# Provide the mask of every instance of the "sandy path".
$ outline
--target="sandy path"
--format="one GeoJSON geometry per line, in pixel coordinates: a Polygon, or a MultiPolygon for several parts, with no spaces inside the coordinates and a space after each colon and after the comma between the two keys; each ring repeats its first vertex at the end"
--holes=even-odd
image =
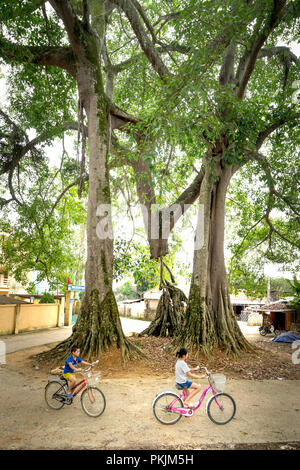
{"type": "Polygon", "coordinates": [[[203,405],[193,418],[183,418],[174,426],[166,426],[157,422],[152,413],[152,402],[155,394],[164,388],[173,389],[173,379],[137,379],[105,380],[100,384],[107,400],[107,408],[100,418],[90,418],[83,413],[78,397],[73,405],[65,407],[59,411],[49,410],[44,401],[44,387],[47,382],[39,377],[30,377],[10,369],[6,366],[0,366],[0,394],[1,398],[0,413],[0,449],[79,449],[83,448],[96,449],[149,449],[191,446],[199,448],[204,445],[220,444],[300,441],[300,381],[277,380],[263,381],[229,380],[226,391],[234,396],[237,406],[236,417],[226,426],[218,426],[211,422],[207,416],[203,405]]]}

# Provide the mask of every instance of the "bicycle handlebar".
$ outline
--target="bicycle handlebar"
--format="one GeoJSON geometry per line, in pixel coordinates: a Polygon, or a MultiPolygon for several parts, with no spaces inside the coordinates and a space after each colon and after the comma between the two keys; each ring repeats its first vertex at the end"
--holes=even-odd
{"type": "Polygon", "coordinates": [[[211,375],[210,374],[210,373],[206,367],[202,366],[198,366],[200,365],[197,366],[198,370],[204,369],[207,376],[211,375]]]}
{"type": "Polygon", "coordinates": [[[96,363],[94,364],[92,364],[85,369],[82,369],[81,373],[82,372],[86,372],[90,371],[94,366],[95,368],[95,365],[99,363],[99,360],[98,360],[94,362],[96,363]]]}

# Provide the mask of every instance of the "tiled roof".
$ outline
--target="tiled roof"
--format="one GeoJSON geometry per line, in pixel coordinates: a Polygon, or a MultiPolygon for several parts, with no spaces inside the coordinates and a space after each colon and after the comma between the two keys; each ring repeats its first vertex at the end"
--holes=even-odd
{"type": "Polygon", "coordinates": [[[295,308],[290,306],[288,303],[282,302],[274,302],[276,303],[269,304],[259,308],[258,311],[281,311],[279,312],[286,311],[294,311],[295,309],[295,308]]]}
{"type": "Polygon", "coordinates": [[[21,300],[15,299],[11,297],[7,296],[1,296],[0,294],[0,305],[17,304],[27,304],[28,302],[21,300]]]}

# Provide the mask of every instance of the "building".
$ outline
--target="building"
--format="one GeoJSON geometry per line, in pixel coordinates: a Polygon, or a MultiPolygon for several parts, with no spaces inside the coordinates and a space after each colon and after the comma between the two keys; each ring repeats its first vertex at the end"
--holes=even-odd
{"type": "Polygon", "coordinates": [[[161,296],[163,292],[155,289],[148,289],[147,291],[143,292],[143,297],[145,305],[145,309],[147,313],[151,316],[151,314],[156,312],[157,307],[161,296]]]}
{"type": "Polygon", "coordinates": [[[291,307],[288,300],[280,300],[264,306],[258,309],[258,312],[264,316],[264,320],[270,321],[274,325],[276,329],[288,331],[300,331],[300,308],[291,307]]]}
{"type": "Polygon", "coordinates": [[[155,316],[157,307],[161,296],[163,292],[153,289],[149,289],[143,293],[143,297],[139,299],[131,299],[125,300],[118,302],[118,307],[120,315],[129,317],[142,318],[146,320],[153,320],[155,316]]]}
{"type": "MultiPolygon", "coordinates": [[[[11,294],[27,294],[27,292],[22,285],[13,278],[9,271],[9,267],[0,264],[0,295],[3,295],[7,296],[11,294]]],[[[8,235],[8,234],[4,232],[0,232],[0,254],[3,254],[3,243],[8,235]]],[[[29,272],[27,275],[28,283],[32,281],[33,272],[29,272]]]]}
{"type": "Polygon", "coordinates": [[[266,303],[267,299],[266,298],[262,299],[258,299],[250,300],[244,292],[239,292],[237,296],[230,295],[230,300],[235,314],[238,319],[242,321],[247,321],[249,313],[258,311],[258,308],[262,307],[266,303]]]}

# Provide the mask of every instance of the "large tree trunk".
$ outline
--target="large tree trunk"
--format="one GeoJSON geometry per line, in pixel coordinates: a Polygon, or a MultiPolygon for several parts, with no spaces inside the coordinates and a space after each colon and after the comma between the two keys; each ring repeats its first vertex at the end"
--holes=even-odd
{"type": "Polygon", "coordinates": [[[186,313],[183,326],[173,342],[173,346],[177,347],[196,348],[208,355],[212,353],[213,348],[218,347],[226,352],[238,355],[243,351],[249,351],[253,349],[241,332],[234,315],[230,300],[225,267],[224,252],[225,206],[226,191],[233,173],[232,167],[222,168],[219,162],[214,168],[207,169],[201,187],[199,200],[200,204],[194,255],[193,273],[186,313]]]}
{"type": "Polygon", "coordinates": [[[104,96],[101,75],[99,67],[89,67],[85,64],[78,71],[77,79],[79,92],[88,120],[89,158],[89,185],[87,227],[87,260],[85,270],[85,293],[80,312],[71,337],[56,347],[50,354],[56,357],[64,357],[74,343],[81,348],[81,355],[88,358],[97,357],[101,351],[110,346],[120,347],[124,361],[128,358],[131,353],[140,351],[125,337],[122,329],[117,304],[112,290],[113,268],[113,240],[111,216],[111,203],[107,159],[109,140],[109,119],[104,96]]]}
{"type": "Polygon", "coordinates": [[[86,289],[79,317],[73,331],[73,339],[81,348],[82,354],[97,355],[105,348],[111,345],[116,345],[121,348],[125,358],[128,352],[128,342],[124,336],[121,325],[116,301],[112,289],[113,243],[112,225],[110,209],[111,205],[107,163],[108,142],[109,140],[106,104],[102,94],[95,91],[102,88],[101,77],[93,71],[90,78],[85,68],[83,77],[79,82],[81,94],[88,119],[89,157],[89,187],[87,225],[87,259],[85,271],[85,283],[86,289]],[[84,95],[88,89],[87,96],[84,95]]]}

